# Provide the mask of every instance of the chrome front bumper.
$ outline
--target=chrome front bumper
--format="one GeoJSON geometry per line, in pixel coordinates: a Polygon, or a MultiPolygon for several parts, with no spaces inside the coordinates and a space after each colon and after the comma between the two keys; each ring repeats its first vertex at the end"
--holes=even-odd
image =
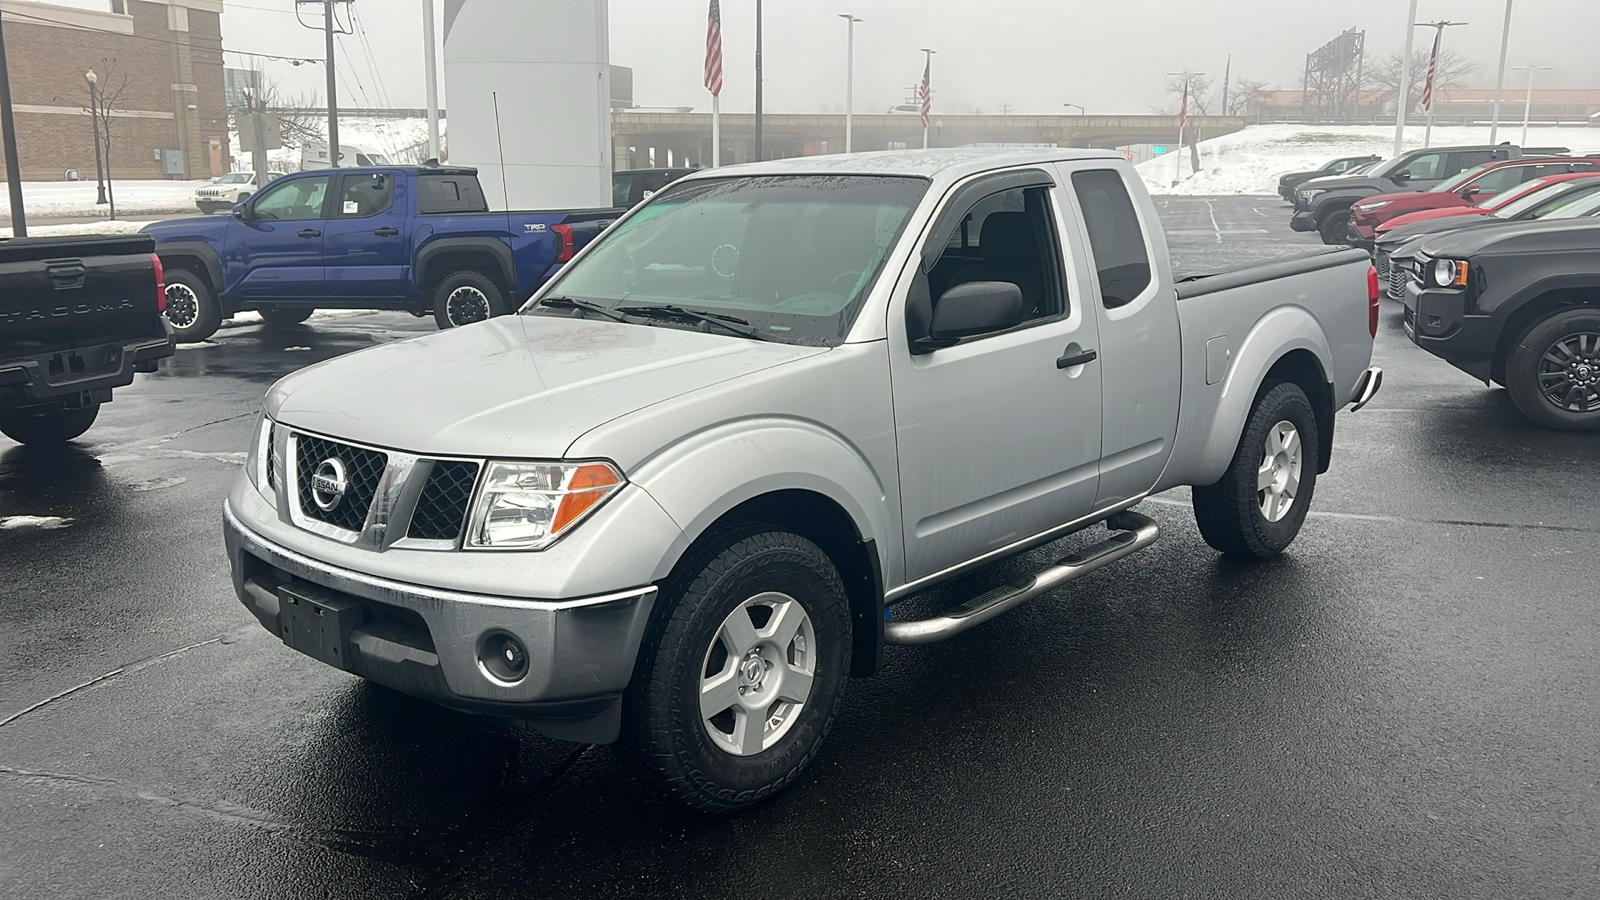
{"type": "Polygon", "coordinates": [[[286,592],[322,596],[345,609],[338,641],[342,662],[324,661],[405,693],[464,711],[523,719],[553,737],[590,742],[615,740],[620,722],[621,694],[628,684],[657,593],[653,584],[604,595],[555,601],[500,597],[411,585],[336,566],[273,543],[250,529],[224,504],[224,534],[237,596],[268,630],[288,640],[281,602],[286,592]],[[527,670],[512,683],[497,677],[483,664],[485,642],[500,634],[513,635],[526,650],[527,670]]]}

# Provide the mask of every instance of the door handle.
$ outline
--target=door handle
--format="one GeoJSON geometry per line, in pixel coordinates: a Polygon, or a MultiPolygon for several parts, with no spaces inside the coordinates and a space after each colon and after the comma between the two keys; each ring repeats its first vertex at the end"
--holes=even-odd
{"type": "Polygon", "coordinates": [[[304,238],[308,238],[321,237],[323,233],[319,230],[307,228],[297,232],[297,236],[304,238]]]}
{"type": "Polygon", "coordinates": [[[381,227],[374,230],[372,234],[382,237],[387,237],[398,236],[400,232],[398,229],[391,227],[381,227]]]}
{"type": "Polygon", "coordinates": [[[1073,355],[1059,357],[1056,362],[1057,369],[1065,369],[1089,363],[1097,359],[1097,353],[1094,349],[1089,349],[1073,355]]]}

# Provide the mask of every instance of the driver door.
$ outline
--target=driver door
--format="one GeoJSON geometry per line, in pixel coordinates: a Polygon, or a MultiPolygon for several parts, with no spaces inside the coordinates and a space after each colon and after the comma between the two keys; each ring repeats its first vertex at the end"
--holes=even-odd
{"type": "Polygon", "coordinates": [[[1096,313],[1082,249],[1061,243],[1061,234],[1074,234],[1053,174],[1038,170],[1021,170],[979,177],[955,189],[937,217],[926,248],[913,259],[890,308],[889,335],[907,582],[914,582],[1033,537],[1091,512],[1096,495],[1102,429],[1100,364],[1087,354],[1098,346],[1096,313]],[[951,287],[983,281],[1014,283],[1021,288],[1026,319],[1014,328],[964,338],[952,346],[920,351],[913,343],[951,287]]]}
{"type": "Polygon", "coordinates": [[[280,178],[254,197],[246,207],[246,217],[230,224],[224,257],[229,293],[235,297],[267,300],[316,298],[324,292],[323,232],[325,228],[332,175],[313,175],[280,178]]]}

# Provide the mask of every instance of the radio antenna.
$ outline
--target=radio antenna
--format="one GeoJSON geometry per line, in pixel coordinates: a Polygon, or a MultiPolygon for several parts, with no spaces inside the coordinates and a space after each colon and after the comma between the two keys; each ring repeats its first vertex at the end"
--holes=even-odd
{"type": "Polygon", "coordinates": [[[507,181],[503,147],[503,142],[498,104],[498,92],[492,92],[497,143],[497,149],[499,156],[499,164],[505,209],[510,210],[509,191],[507,181]]]}

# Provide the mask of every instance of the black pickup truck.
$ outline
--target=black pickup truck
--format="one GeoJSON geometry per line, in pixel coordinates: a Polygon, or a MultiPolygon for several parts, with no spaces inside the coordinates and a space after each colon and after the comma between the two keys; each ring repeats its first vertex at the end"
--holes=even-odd
{"type": "Polygon", "coordinates": [[[1554,220],[1546,219],[1450,232],[1425,239],[1412,258],[1394,261],[1393,279],[1404,281],[1404,329],[1415,344],[1477,378],[1505,386],[1518,410],[1537,425],[1558,429],[1600,431],[1600,224],[1589,218],[1554,220]]]}
{"type": "Polygon", "coordinates": [[[101,404],[111,401],[113,389],[131,384],[136,372],[155,372],[159,360],[175,353],[171,328],[164,322],[165,290],[153,240],[145,235],[0,239],[0,431],[20,444],[57,443],[77,438],[93,424],[101,404]]]}

